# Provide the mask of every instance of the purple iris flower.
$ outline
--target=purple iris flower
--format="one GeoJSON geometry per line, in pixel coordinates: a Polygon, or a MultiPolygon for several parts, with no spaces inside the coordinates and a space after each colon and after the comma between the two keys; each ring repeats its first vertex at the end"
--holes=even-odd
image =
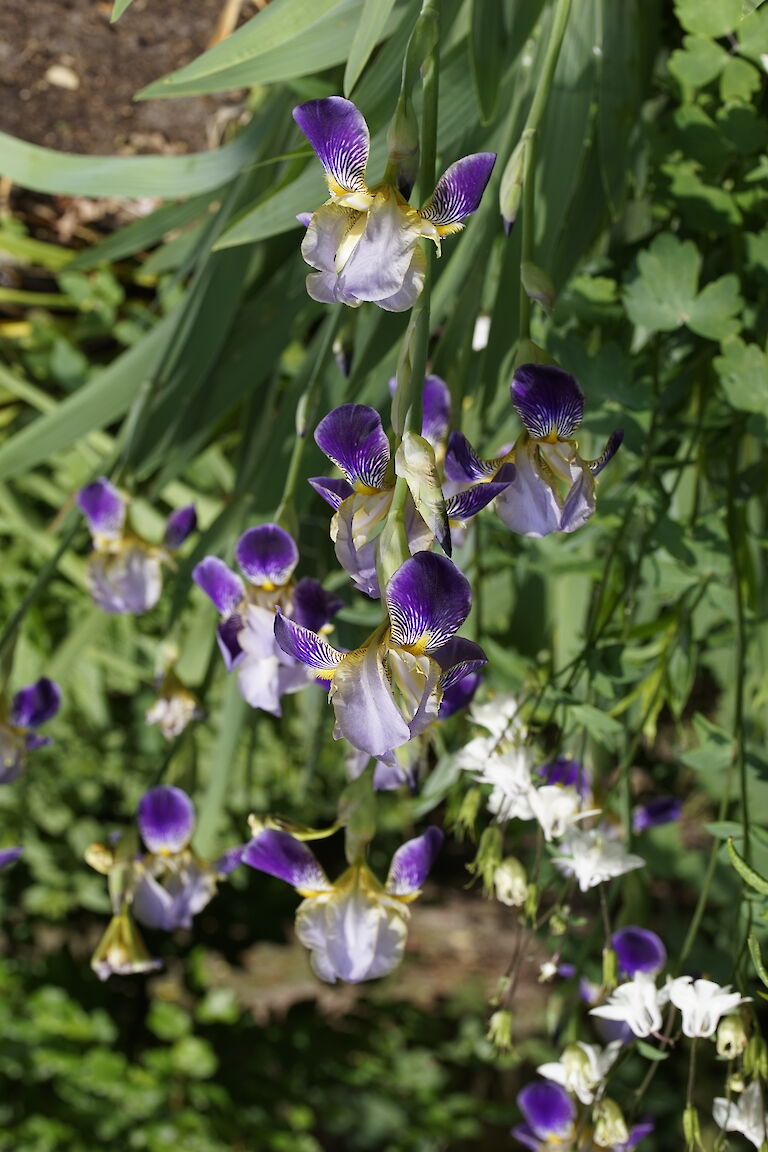
{"type": "Polygon", "coordinates": [[[437,718],[444,720],[470,704],[482,680],[482,675],[477,672],[471,672],[455,682],[444,690],[437,718]]]}
{"type": "MultiPolygon", "coordinates": [[[[378,537],[391,506],[395,482],[388,439],[377,411],[367,405],[345,404],[331,411],[318,425],[314,436],[318,446],[344,474],[344,479],[316,477],[308,481],[335,511],[330,527],[337,558],[358,589],[374,599],[380,595],[377,573],[378,537]]],[[[445,551],[450,554],[450,524],[466,522],[503,491],[508,481],[478,484],[445,500],[445,525],[438,538],[445,551]]],[[[436,537],[435,527],[428,525],[413,499],[409,498],[404,516],[411,554],[427,549],[436,537]]],[[[410,487],[413,479],[404,460],[402,466],[410,487]]]]}
{"type": "Polygon", "coordinates": [[[566,1144],[573,1134],[576,1115],[576,1106],[564,1088],[552,1081],[542,1079],[526,1085],[517,1096],[517,1102],[526,1121],[512,1128],[512,1135],[522,1144],[534,1152],[539,1152],[552,1144],[566,1144]]]}
{"type": "Polygon", "coordinates": [[[363,862],[354,863],[336,882],[331,883],[310,848],[284,831],[268,829],[259,832],[243,850],[242,862],[291,884],[304,898],[296,913],[296,930],[299,940],[310,950],[312,968],[320,979],[331,984],[339,980],[355,983],[388,975],[401,961],[405,946],[410,903],[417,897],[442,845],[443,834],[437,827],[430,827],[424,834],[405,843],[394,854],[386,882],[383,886],[363,862]]]}
{"type": "MultiPolygon", "coordinates": [[[[450,421],[450,392],[444,381],[439,376],[428,374],[424,379],[422,394],[422,408],[423,412],[421,434],[432,446],[437,454],[444,449],[450,421]]],[[[389,382],[390,393],[394,398],[398,378],[392,377],[389,382]]]]}
{"type": "Polygon", "coordinates": [[[248,704],[277,716],[281,715],[281,697],[305,687],[312,679],[301,662],[288,655],[277,645],[274,635],[274,615],[276,607],[313,633],[323,630],[343,604],[338,598],[324,590],[317,581],[305,577],[294,585],[292,575],[300,557],[293,537],[277,524],[269,523],[247,530],[238,540],[235,550],[237,563],[247,580],[248,585],[220,559],[210,556],[202,560],[193,571],[193,579],[212,601],[222,617],[217,632],[219,647],[228,670],[237,669],[240,693],[248,704]]]}
{"type": "Polygon", "coordinates": [[[88,559],[86,574],[89,592],[94,603],[105,613],[138,615],[149,611],[158,602],[162,588],[162,567],[196,527],[196,512],[192,504],[180,509],[169,516],[162,546],[154,546],[126,528],[127,503],[120,493],[106,478],[103,477],[77,492],[77,502],[88,523],[94,548],[88,559]]]}
{"type": "Polygon", "coordinates": [[[637,805],[633,810],[632,819],[633,832],[639,833],[653,827],[676,821],[680,818],[682,811],[682,802],[678,797],[670,796],[655,797],[644,804],[637,805]]]}
{"type": "Polygon", "coordinates": [[[536,770],[536,774],[540,777],[545,785],[557,785],[574,787],[583,800],[589,791],[589,782],[585,768],[578,761],[559,756],[552,760],[542,765],[536,770]]]}
{"type": "Polygon", "coordinates": [[[594,461],[583,461],[572,437],[583,417],[584,396],[574,377],[553,365],[524,364],[517,369],[511,387],[512,401],[524,425],[524,431],[508,454],[492,460],[482,460],[461,434],[452,434],[446,458],[446,474],[455,480],[475,480],[482,477],[496,478],[501,466],[514,461],[515,474],[495,504],[500,518],[513,532],[532,537],[541,537],[554,532],[572,532],[582,525],[595,511],[595,479],[617,452],[624,434],[619,429],[610,436],[601,455],[594,461]]]}
{"type": "Polygon", "coordinates": [[[631,978],[638,972],[655,975],[663,968],[667,958],[666,950],[659,936],[650,930],[635,926],[626,926],[614,933],[611,939],[612,947],[616,954],[621,971],[631,978]]]}
{"type": "Polygon", "coordinates": [[[7,723],[0,720],[0,784],[10,784],[21,776],[26,766],[27,752],[51,743],[51,738],[37,734],[36,729],[50,720],[58,713],[61,703],[61,691],[58,684],[48,678],[44,677],[22,688],[14,695],[7,723]]]}
{"type": "Polygon", "coordinates": [[[439,253],[442,238],[461,230],[464,220],[477,209],[495,163],[495,153],[480,153],[467,156],[450,166],[441,178],[428,202],[420,209],[411,208],[395,186],[383,183],[370,189],[365,181],[370,139],[367,122],[353,103],[338,96],[308,101],[294,109],[293,116],[321,162],[331,198],[311,216],[302,245],[302,256],[315,271],[307,276],[307,291],[313,299],[326,303],[340,302],[355,307],[368,300],[389,311],[402,311],[411,307],[422,290],[426,265],[425,253],[418,243],[422,236],[433,240],[439,253]]]}
{"type": "Polygon", "coordinates": [[[399,567],[385,590],[388,618],[359,649],[345,653],[334,649],[323,639],[277,612],[274,634],[283,650],[316,671],[315,675],[330,682],[329,697],[336,716],[335,738],[344,737],[356,748],[376,758],[385,758],[427,727],[437,717],[443,691],[487,662],[483,650],[476,644],[455,635],[469,614],[472,596],[468,581],[449,559],[427,552],[419,552],[399,567]]]}
{"type": "Polygon", "coordinates": [[[12,848],[0,849],[0,870],[12,864],[18,860],[22,854],[23,850],[21,847],[10,847],[12,848]]]}

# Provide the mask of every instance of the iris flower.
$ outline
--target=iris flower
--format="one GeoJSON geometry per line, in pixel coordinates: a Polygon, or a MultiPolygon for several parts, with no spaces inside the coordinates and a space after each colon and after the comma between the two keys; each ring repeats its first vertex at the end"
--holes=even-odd
{"type": "MultiPolygon", "coordinates": [[[[335,511],[330,527],[337,558],[359,590],[374,598],[380,594],[377,572],[378,535],[383,527],[392,502],[395,482],[389,443],[379,415],[373,407],[357,404],[345,404],[331,411],[320,423],[314,434],[319,447],[344,474],[344,478],[313,477],[308,481],[335,511]]],[[[450,554],[450,524],[466,522],[505,489],[510,479],[505,473],[497,482],[473,484],[462,492],[445,500],[444,529],[438,528],[440,545],[450,554]]],[[[436,537],[435,520],[429,525],[413,500],[409,497],[405,512],[406,532],[412,554],[429,548],[436,537]]],[[[398,458],[398,465],[409,480],[408,463],[398,458]]],[[[435,413],[425,405],[424,424],[432,417],[435,413]]]]}
{"type": "Polygon", "coordinates": [[[586,461],[579,455],[577,442],[572,437],[583,418],[584,396],[574,377],[554,366],[527,364],[517,368],[511,387],[512,402],[524,425],[524,430],[510,451],[493,460],[481,459],[465,438],[455,431],[450,437],[446,458],[446,477],[457,482],[493,480],[504,465],[513,462],[516,471],[495,504],[503,523],[514,532],[528,537],[542,537],[554,532],[572,532],[585,523],[595,510],[595,479],[617,452],[624,434],[618,429],[610,437],[597,460],[586,461]]]}
{"type": "Polygon", "coordinates": [[[162,545],[152,545],[126,528],[127,503],[118,491],[105,477],[78,491],[77,502],[87,521],[92,535],[93,550],[88,559],[86,576],[89,592],[96,606],[106,613],[138,615],[147,612],[158,602],[162,588],[162,566],[183,543],[196,527],[196,513],[193,505],[186,506],[174,512],[168,519],[162,545]]]}
{"type": "Polygon", "coordinates": [[[562,1085],[551,1080],[539,1080],[526,1085],[517,1096],[517,1102],[524,1116],[524,1123],[514,1126],[511,1134],[522,1144],[533,1152],[545,1152],[549,1149],[574,1149],[580,1132],[583,1136],[577,1147],[597,1147],[619,1152],[631,1152],[653,1128],[653,1123],[643,1122],[628,1130],[620,1109],[612,1100],[604,1099],[595,1108],[593,1130],[578,1122],[576,1105],[562,1085]]]}
{"type": "Polygon", "coordinates": [[[469,614],[471,599],[470,583],[448,558],[422,551],[405,562],[390,579],[386,592],[387,619],[361,648],[342,653],[329,645],[324,639],[277,612],[274,634],[284,651],[313,669],[316,676],[330,682],[329,696],[336,716],[335,738],[345,737],[353,747],[378,759],[390,759],[393,751],[421,732],[437,717],[444,690],[487,662],[479,645],[455,635],[469,614]]]}
{"type": "Polygon", "coordinates": [[[37,729],[56,715],[61,705],[61,690],[55,682],[45,677],[17,691],[13,698],[9,715],[5,717],[0,716],[0,784],[10,784],[21,776],[26,766],[28,751],[51,743],[50,738],[37,734],[37,729]]]}
{"type": "Polygon", "coordinates": [[[310,950],[312,967],[318,978],[330,984],[340,980],[355,983],[388,975],[401,962],[405,946],[410,903],[417,898],[442,844],[443,834],[437,827],[430,827],[424,834],[405,843],[394,853],[386,882],[383,886],[364,863],[355,863],[332,884],[309,847],[286,832],[268,829],[259,832],[243,850],[242,862],[291,884],[304,899],[296,914],[296,933],[302,944],[310,950]]]}
{"type": "Polygon", "coordinates": [[[303,689],[312,680],[302,663],[287,655],[274,640],[275,607],[314,633],[327,628],[330,618],[342,607],[342,602],[313,579],[305,578],[294,584],[292,575],[299,558],[298,549],[291,535],[275,523],[248,529],[238,540],[235,550],[236,560],[249,585],[247,589],[242,579],[217,557],[208,556],[193,569],[193,579],[212,601],[223,617],[217,631],[219,647],[228,670],[237,669],[240,694],[250,706],[281,716],[281,696],[303,689]]]}
{"type": "Polygon", "coordinates": [[[294,109],[293,117],[320,160],[331,198],[311,215],[302,245],[302,256],[315,271],[307,276],[307,291],[313,299],[326,303],[340,302],[355,307],[368,300],[391,312],[410,309],[423,288],[426,259],[418,240],[423,236],[432,240],[440,253],[441,239],[462,229],[464,220],[477,209],[496,159],[493,153],[470,154],[449,167],[439,181],[431,197],[420,210],[410,206],[395,186],[385,183],[369,188],[365,180],[370,138],[365,119],[353,103],[338,96],[308,101],[294,109]]]}

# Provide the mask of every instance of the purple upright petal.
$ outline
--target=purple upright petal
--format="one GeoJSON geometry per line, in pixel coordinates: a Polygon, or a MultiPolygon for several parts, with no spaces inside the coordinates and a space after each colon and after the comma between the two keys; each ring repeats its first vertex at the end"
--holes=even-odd
{"type": "Polygon", "coordinates": [[[209,556],[196,565],[192,573],[192,579],[211,600],[220,613],[225,616],[229,616],[238,608],[245,596],[245,587],[239,576],[217,557],[209,556]]]}
{"type": "Polygon", "coordinates": [[[478,153],[464,157],[450,166],[439,180],[430,200],[420,212],[421,216],[432,222],[438,228],[452,229],[477,210],[495,163],[496,153],[478,153]]]}
{"type": "Polygon", "coordinates": [[[10,719],[13,726],[21,728],[36,728],[54,717],[59,710],[62,698],[61,690],[56,682],[44,677],[19,690],[13,697],[10,719]]]}
{"type": "Polygon", "coordinates": [[[344,605],[343,601],[333,593],[325,590],[317,580],[305,577],[297,583],[292,592],[293,618],[299,626],[318,633],[344,605]]]}
{"type": "Polygon", "coordinates": [[[431,650],[430,655],[439,664],[442,671],[440,682],[443,691],[451,688],[466,676],[477,671],[487,663],[487,658],[482,648],[474,642],[462,637],[454,636],[444,644],[431,650]]]}
{"type": "Polygon", "coordinates": [[[501,459],[484,460],[476,452],[465,437],[459,432],[455,431],[450,434],[445,461],[445,474],[447,479],[459,483],[487,480],[497,473],[502,463],[501,459]]]}
{"type": "Polygon", "coordinates": [[[620,969],[631,978],[638,972],[654,974],[660,971],[666,962],[667,955],[665,947],[658,935],[650,930],[635,926],[627,926],[614,933],[611,939],[612,946],[617,956],[620,969]]]}
{"type": "Polygon", "coordinates": [[[22,854],[23,850],[21,847],[13,847],[0,850],[0,869],[4,868],[19,859],[22,854]]]}
{"type": "Polygon", "coordinates": [[[570,439],[583,418],[584,396],[575,378],[558,367],[538,364],[524,364],[517,368],[511,386],[512,402],[530,436],[536,440],[570,439]]]}
{"type": "Polygon", "coordinates": [[[514,476],[514,465],[506,464],[499,470],[505,472],[505,478],[501,481],[494,481],[476,484],[469,488],[446,499],[446,509],[449,519],[464,523],[473,517],[508,487],[514,476]]]}
{"type": "Polygon", "coordinates": [[[284,881],[303,893],[329,891],[331,886],[323,870],[309,847],[288,833],[280,830],[266,829],[257,834],[243,849],[241,862],[284,881]]]}
{"type": "Polygon", "coordinates": [[[150,790],[143,795],[138,806],[137,822],[142,839],[151,852],[164,853],[179,853],[190,841],[195,825],[195,808],[189,796],[181,789],[170,786],[160,786],[150,790]]]}
{"type": "Polygon", "coordinates": [[[226,851],[216,859],[213,865],[214,871],[221,876],[228,876],[241,864],[244,851],[246,845],[239,845],[226,851]]]}
{"type": "Polygon", "coordinates": [[[174,511],[169,517],[166,526],[164,537],[164,546],[172,551],[179,548],[197,527],[197,515],[195,505],[190,504],[174,511]]]}
{"type": "Polygon", "coordinates": [[[558,756],[554,760],[546,762],[537,769],[536,773],[545,785],[573,786],[582,794],[587,785],[586,772],[580,762],[566,757],[558,756]]]}
{"type": "Polygon", "coordinates": [[[680,798],[675,796],[661,796],[652,799],[644,804],[638,805],[633,809],[632,822],[633,831],[638,833],[653,827],[676,821],[680,818],[682,811],[682,802],[680,798]]]}
{"type": "Polygon", "coordinates": [[[352,495],[354,490],[348,480],[341,478],[312,477],[308,479],[308,483],[336,512],[345,499],[352,495]]]}
{"type": "Polygon", "coordinates": [[[448,558],[424,551],[413,556],[402,565],[391,578],[387,587],[386,600],[391,622],[392,643],[401,647],[415,647],[428,652],[443,645],[456,633],[468,616],[471,605],[471,591],[469,583],[457,567],[448,558]]]}
{"type": "Polygon", "coordinates": [[[344,404],[332,410],[319,424],[315,432],[315,440],[320,448],[344,473],[351,484],[360,484],[373,489],[382,488],[390,457],[390,446],[379,415],[374,409],[366,405],[354,404],[344,404]]]}
{"type": "Polygon", "coordinates": [[[613,432],[606,443],[602,452],[598,458],[588,463],[588,466],[593,476],[597,476],[607,465],[611,461],[618,451],[623,441],[624,433],[622,429],[618,429],[613,432]]]}
{"type": "Polygon", "coordinates": [[[250,583],[272,589],[283,586],[290,578],[298,562],[299,556],[298,549],[291,535],[275,523],[269,523],[247,530],[239,539],[235,548],[235,559],[250,583]]]}
{"type": "MultiPolygon", "coordinates": [[[[439,376],[427,375],[424,379],[422,398],[423,414],[421,434],[435,449],[441,445],[447,433],[450,419],[450,392],[446,384],[439,376]]],[[[394,396],[397,384],[397,377],[392,377],[389,382],[390,395],[394,396]]]]}
{"type": "Polygon", "coordinates": [[[293,110],[293,118],[311,145],[322,165],[332,192],[339,193],[366,190],[365,175],[369,149],[369,131],[364,117],[352,102],[340,97],[327,97],[306,102],[293,110]]]}
{"type": "Polygon", "coordinates": [[[447,719],[463,708],[467,707],[472,700],[482,680],[481,675],[475,671],[465,674],[448,687],[444,688],[438,715],[441,720],[447,719]]]}
{"type": "Polygon", "coordinates": [[[540,1080],[528,1084],[518,1093],[517,1102],[528,1124],[536,1136],[543,1140],[553,1137],[567,1139],[576,1115],[575,1105],[564,1088],[552,1081],[540,1080]]]}
{"type": "Polygon", "coordinates": [[[318,671],[327,679],[332,677],[334,671],[344,657],[343,653],[339,652],[313,631],[294,622],[286,617],[277,609],[275,617],[274,631],[277,642],[282,650],[304,664],[318,671]]]}
{"type": "Polygon", "coordinates": [[[628,1141],[624,1144],[615,1146],[614,1152],[632,1152],[636,1148],[643,1138],[655,1130],[655,1122],[651,1119],[647,1119],[632,1127],[630,1131],[628,1141]]]}
{"type": "Polygon", "coordinates": [[[125,518],[126,504],[119,492],[104,476],[103,477],[78,491],[76,499],[79,507],[87,519],[92,534],[112,538],[121,536],[125,518]]]}
{"type": "Polygon", "coordinates": [[[242,659],[244,651],[240,643],[240,634],[244,627],[242,618],[239,613],[234,613],[218,624],[216,635],[217,643],[226,667],[227,671],[232,670],[242,659]]]}
{"type": "Polygon", "coordinates": [[[421,888],[433,865],[443,843],[444,837],[442,831],[433,825],[421,836],[407,841],[396,851],[392,859],[386,883],[386,889],[392,895],[400,897],[414,894],[421,888]]]}

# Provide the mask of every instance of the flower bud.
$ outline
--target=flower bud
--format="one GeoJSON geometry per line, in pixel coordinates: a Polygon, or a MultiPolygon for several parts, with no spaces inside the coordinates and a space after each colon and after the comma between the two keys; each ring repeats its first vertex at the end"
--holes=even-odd
{"type": "Polygon", "coordinates": [[[497,1010],[491,1016],[486,1034],[487,1038],[497,1050],[508,1052],[513,1049],[512,1028],[512,1014],[507,1010],[497,1010]]]}
{"type": "Polygon", "coordinates": [[[701,1147],[701,1132],[698,1111],[694,1106],[688,1106],[683,1113],[683,1131],[687,1146],[689,1148],[701,1147]]]}
{"type": "Polygon", "coordinates": [[[472,864],[467,867],[473,875],[480,875],[486,894],[492,894],[494,890],[494,879],[495,873],[501,862],[502,838],[501,828],[491,825],[484,830],[481,836],[476,857],[472,864]]]}
{"type": "Polygon", "coordinates": [[[525,159],[526,140],[524,135],[510,156],[503,173],[500,186],[500,208],[507,234],[516,220],[522,196],[525,159]]]}
{"type": "Polygon", "coordinates": [[[526,900],[528,887],[526,870],[519,860],[511,856],[505,858],[496,869],[493,875],[493,882],[496,898],[500,903],[512,907],[522,906],[526,900]]]}
{"type": "Polygon", "coordinates": [[[751,1079],[759,1078],[768,1080],[768,1050],[762,1037],[754,1034],[748,1041],[744,1054],[743,1062],[745,1074],[751,1079]]]}
{"type": "Polygon", "coordinates": [[[398,189],[407,200],[410,195],[418,173],[419,155],[419,131],[415,113],[411,100],[400,97],[395,113],[387,132],[388,158],[389,165],[394,172],[394,180],[398,189]]]}
{"type": "Polygon", "coordinates": [[[602,976],[603,984],[607,990],[611,990],[616,987],[617,983],[618,971],[617,956],[613,948],[604,948],[602,955],[602,976]]]}
{"type": "Polygon", "coordinates": [[[561,936],[565,934],[568,926],[568,918],[570,914],[570,908],[566,904],[553,914],[549,923],[550,930],[553,936],[561,936]]]}
{"type": "Polygon", "coordinates": [[[123,975],[138,974],[155,970],[162,965],[160,960],[151,957],[127,908],[123,908],[120,912],[113,916],[91,960],[91,966],[100,980],[105,980],[114,974],[123,975]]]}
{"type": "Polygon", "coordinates": [[[474,831],[477,818],[483,798],[480,787],[471,787],[464,795],[457,813],[454,826],[457,833],[466,834],[474,839],[474,831]]]}
{"type": "Polygon", "coordinates": [[[736,1016],[722,1018],[717,1031],[716,1044],[718,1055],[731,1059],[735,1058],[743,1052],[747,1046],[748,1038],[741,1018],[736,1016]]]}
{"type": "Polygon", "coordinates": [[[595,1146],[609,1148],[627,1143],[629,1135],[626,1123],[620,1108],[612,1099],[605,1097],[593,1109],[594,1137],[595,1146]]]}

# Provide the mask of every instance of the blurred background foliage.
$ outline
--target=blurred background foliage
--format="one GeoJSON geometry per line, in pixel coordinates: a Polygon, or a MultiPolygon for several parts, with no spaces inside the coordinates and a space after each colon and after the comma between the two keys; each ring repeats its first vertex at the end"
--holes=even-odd
{"type": "MultiPolygon", "coordinates": [[[[283,721],[247,710],[217,662],[213,610],[189,581],[193,564],[210,552],[229,560],[239,532],[274,515],[295,437],[297,403],[312,371],[321,371],[321,398],[308,423],[348,399],[384,408],[407,318],[367,306],[344,312],[331,356],[317,361],[332,319],[306,295],[296,215],[322,202],[323,176],[289,114],[298,101],[343,92],[357,102],[372,129],[371,181],[381,177],[406,42],[420,5],[411,0],[274,0],[201,56],[137,94],[148,101],[241,90],[241,112],[216,150],[194,154],[98,157],[59,153],[0,133],[0,172],[16,189],[0,222],[0,492],[2,667],[6,695],[43,673],[63,683],[65,706],[22,781],[0,791],[0,843],[24,843],[24,859],[3,877],[0,1149],[88,1151],[117,1142],[130,1149],[373,1149],[400,1152],[506,1147],[521,1064],[547,1057],[540,1026],[555,1015],[542,988],[529,989],[539,1035],[521,1009],[513,1054],[499,1057],[485,1038],[486,999],[512,948],[512,919],[463,889],[473,844],[457,840],[444,855],[403,975],[355,995],[317,990],[289,937],[294,895],[262,877],[236,873],[190,934],[151,942],[167,959],[167,974],[99,985],[86,965],[109,908],[104,883],[81,862],[86,845],[130,820],[141,792],[161,779],[189,789],[200,811],[199,850],[212,854],[245,838],[248,811],[270,811],[311,824],[332,820],[344,770],[320,689],[287,699],[283,721]],[[134,526],[156,540],[167,512],[194,499],[202,528],[169,574],[161,605],[140,619],[103,617],[83,591],[87,536],[72,502],[75,490],[106,471],[131,493],[134,526]],[[41,240],[18,207],[27,194],[136,201],[143,214],[88,245],[41,240]],[[179,646],[178,674],[201,696],[208,717],[169,747],[144,721],[161,642],[179,646]],[[456,941],[476,915],[486,924],[488,953],[456,941]]],[[[490,512],[482,516],[459,557],[477,589],[470,630],[490,654],[489,686],[533,699],[542,745],[588,759],[601,797],[623,818],[637,798],[673,792],[686,798],[682,823],[643,834],[648,875],[624,882],[626,918],[663,917],[670,951],[680,948],[708,867],[714,883],[691,960],[717,979],[732,976],[740,888],[718,845],[730,831],[742,848],[745,790],[755,817],[768,804],[765,539],[768,258],[765,78],[768,10],[739,0],[576,0],[540,132],[535,206],[537,295],[532,338],[580,381],[588,398],[581,452],[594,457],[613,428],[624,427],[624,448],[601,481],[598,515],[578,534],[533,541],[510,536],[490,512]]],[[[480,209],[436,265],[430,361],[452,390],[454,423],[488,456],[518,431],[508,396],[521,296],[519,225],[506,237],[498,208],[499,179],[524,125],[554,9],[542,0],[442,0],[438,161],[441,169],[468,151],[497,150],[500,159],[480,209]],[[490,320],[486,346],[473,346],[478,316],[490,320]]],[[[303,483],[294,500],[304,574],[344,591],[337,639],[351,645],[378,610],[346,590],[328,543],[326,509],[303,483]]],[[[387,795],[379,807],[383,843],[440,804],[455,819],[466,789],[444,755],[416,801],[387,795]]],[[[679,1110],[678,1085],[668,1078],[658,1089],[657,1117],[679,1110]]],[[[768,872],[768,843],[752,840],[752,864],[768,872]]],[[[323,471],[310,437],[302,474],[323,471]]],[[[459,716],[445,738],[449,748],[468,734],[459,716]]]]}

